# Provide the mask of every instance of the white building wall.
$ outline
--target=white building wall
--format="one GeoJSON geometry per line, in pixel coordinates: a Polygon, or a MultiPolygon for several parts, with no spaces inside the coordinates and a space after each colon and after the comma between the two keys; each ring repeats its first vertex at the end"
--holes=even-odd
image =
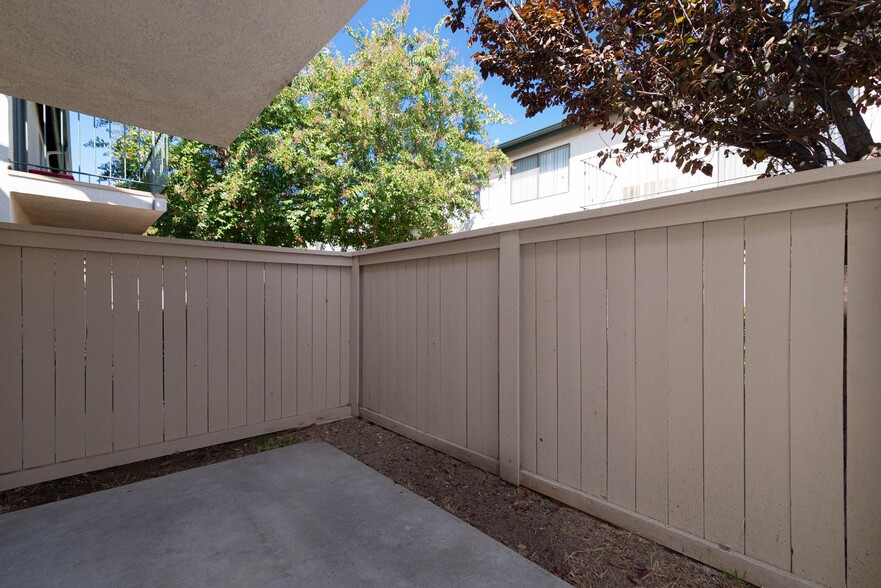
{"type": "Polygon", "coordinates": [[[12,111],[11,106],[12,99],[10,97],[0,94],[0,222],[10,222],[12,218],[10,193],[9,192],[7,171],[9,167],[7,163],[11,158],[10,148],[11,124],[12,111]]]}
{"type": "Polygon", "coordinates": [[[494,179],[489,187],[480,191],[481,213],[474,217],[471,229],[553,216],[630,201],[672,194],[746,180],[756,177],[761,171],[743,165],[738,158],[724,158],[720,154],[712,158],[714,169],[712,178],[700,173],[693,176],[684,174],[673,164],[653,164],[649,153],[630,159],[619,166],[611,159],[600,168],[598,153],[618,143],[610,133],[595,129],[582,130],[575,128],[511,151],[507,154],[512,163],[519,159],[568,144],[570,149],[568,190],[558,194],[512,204],[511,193],[511,170],[506,170],[502,177],[494,179]]]}
{"type": "Polygon", "coordinates": [[[511,170],[506,170],[502,177],[494,179],[490,186],[480,191],[480,201],[481,213],[474,218],[473,228],[485,227],[538,218],[553,216],[579,210],[581,203],[575,196],[584,192],[584,175],[579,173],[579,162],[586,154],[605,147],[603,133],[596,131],[583,131],[579,129],[573,129],[508,153],[509,157],[512,161],[564,145],[570,144],[569,175],[569,188],[567,192],[542,198],[511,204],[511,170]]]}
{"type": "MultiPolygon", "coordinates": [[[[478,228],[553,216],[632,201],[664,196],[750,180],[761,174],[766,165],[748,167],[736,156],[726,158],[719,152],[707,159],[713,164],[713,174],[709,177],[699,172],[695,175],[683,174],[675,165],[668,163],[653,164],[649,153],[625,161],[619,166],[612,158],[599,168],[598,152],[620,143],[611,134],[595,128],[584,130],[575,128],[510,151],[508,155],[512,162],[525,157],[568,144],[570,149],[568,190],[559,194],[512,204],[511,170],[506,170],[502,177],[496,178],[480,192],[481,212],[465,225],[469,228],[478,228]]],[[[881,142],[881,108],[873,108],[865,116],[876,140],[881,142]]]]}

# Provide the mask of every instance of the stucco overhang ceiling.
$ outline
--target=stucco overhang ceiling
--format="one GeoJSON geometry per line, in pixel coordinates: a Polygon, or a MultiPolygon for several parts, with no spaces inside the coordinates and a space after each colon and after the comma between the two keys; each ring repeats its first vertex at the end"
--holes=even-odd
{"type": "Polygon", "coordinates": [[[229,144],[355,13],[365,0],[84,0],[61,2],[54,0],[6,0],[0,9],[0,93],[19,97],[128,124],[224,146],[229,144]]]}

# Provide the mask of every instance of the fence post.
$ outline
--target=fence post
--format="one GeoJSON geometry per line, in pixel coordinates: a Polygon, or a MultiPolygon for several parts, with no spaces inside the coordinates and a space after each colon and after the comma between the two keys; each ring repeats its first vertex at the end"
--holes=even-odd
{"type": "Polygon", "coordinates": [[[360,343],[361,307],[360,300],[361,296],[360,289],[360,272],[359,261],[357,257],[352,257],[350,288],[350,315],[349,366],[350,404],[353,417],[358,417],[360,413],[360,388],[361,366],[360,343]]]}
{"type": "Polygon", "coordinates": [[[511,231],[500,234],[499,275],[499,441],[500,478],[515,485],[519,485],[520,479],[520,264],[520,240],[519,231],[511,231]]]}

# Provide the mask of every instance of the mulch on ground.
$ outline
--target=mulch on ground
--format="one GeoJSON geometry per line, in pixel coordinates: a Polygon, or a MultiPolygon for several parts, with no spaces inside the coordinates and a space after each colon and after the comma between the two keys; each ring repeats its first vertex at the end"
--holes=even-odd
{"type": "Polygon", "coordinates": [[[361,419],[347,419],[298,430],[281,432],[33,485],[0,493],[0,514],[260,452],[311,439],[321,439],[451,513],[575,586],[718,587],[748,586],[736,577],[710,568],[634,534],[611,525],[525,488],[517,488],[488,473],[361,419]]]}

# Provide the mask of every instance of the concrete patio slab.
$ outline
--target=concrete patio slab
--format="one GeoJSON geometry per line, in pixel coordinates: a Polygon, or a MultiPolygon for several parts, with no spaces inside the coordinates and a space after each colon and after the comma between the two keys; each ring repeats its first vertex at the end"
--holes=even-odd
{"type": "Polygon", "coordinates": [[[319,442],[304,443],[0,516],[0,586],[521,586],[538,587],[567,586],[562,581],[460,520],[329,445],[319,442]]]}

